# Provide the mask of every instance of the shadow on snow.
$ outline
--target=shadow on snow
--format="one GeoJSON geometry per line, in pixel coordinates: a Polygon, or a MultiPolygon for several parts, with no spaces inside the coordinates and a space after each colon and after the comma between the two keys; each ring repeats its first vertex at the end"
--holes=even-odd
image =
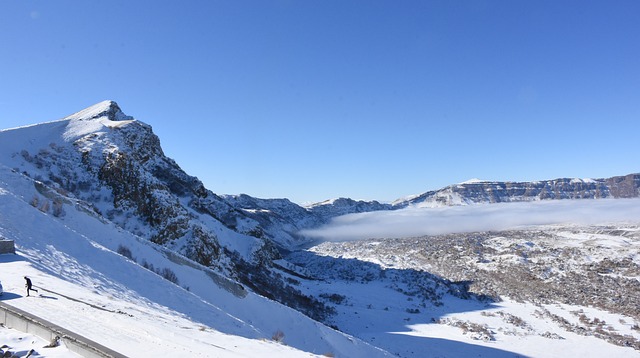
{"type": "MultiPolygon", "coordinates": [[[[420,335],[412,327],[419,326],[429,331],[429,325],[435,327],[438,320],[448,315],[496,308],[496,300],[491,297],[476,294],[468,290],[473,282],[465,281],[455,282],[425,271],[410,269],[384,268],[378,264],[351,258],[322,256],[308,251],[290,252],[285,259],[303,268],[299,271],[285,270],[296,278],[306,278],[309,289],[322,298],[335,310],[329,324],[338,329],[402,357],[461,357],[466,356],[489,357],[517,357],[521,354],[475,344],[463,342],[420,335]]],[[[460,328],[446,327],[449,329],[460,330],[460,328]]],[[[460,332],[460,338],[467,337],[460,332]]]]}

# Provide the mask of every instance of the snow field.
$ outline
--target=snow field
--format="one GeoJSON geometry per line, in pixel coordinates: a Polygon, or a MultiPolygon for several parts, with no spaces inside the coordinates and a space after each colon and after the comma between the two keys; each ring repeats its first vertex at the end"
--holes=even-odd
{"type": "Polygon", "coordinates": [[[319,354],[354,357],[383,357],[389,354],[355,338],[344,335],[312,320],[298,312],[250,292],[245,298],[237,297],[213,282],[207,274],[195,266],[180,265],[167,259],[162,251],[107,222],[87,214],[72,203],[64,205],[65,217],[56,218],[30,205],[29,200],[38,194],[31,180],[5,167],[0,167],[0,236],[16,241],[18,255],[2,255],[0,277],[6,292],[2,299],[19,308],[39,316],[128,356],[165,356],[167,351],[199,357],[270,356],[295,357],[319,354]],[[170,268],[179,279],[179,285],[173,284],[138,264],[144,260],[158,268],[170,268]],[[35,285],[56,293],[41,291],[38,297],[24,297],[23,275],[31,276],[35,285]],[[127,246],[138,263],[116,253],[120,245],[127,246]],[[282,343],[273,342],[272,338],[277,331],[284,332],[282,343]]]}

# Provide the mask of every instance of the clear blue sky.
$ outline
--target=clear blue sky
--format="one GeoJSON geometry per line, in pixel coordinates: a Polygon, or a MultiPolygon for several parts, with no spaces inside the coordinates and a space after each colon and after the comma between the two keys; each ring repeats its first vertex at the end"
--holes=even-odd
{"type": "Polygon", "coordinates": [[[102,100],[116,100],[127,114],[153,126],[166,153],[217,194],[245,194],[265,198],[288,198],[301,204],[340,196],[388,201],[474,178],[511,181],[551,179],[559,177],[604,177],[639,172],[640,133],[640,1],[512,1],[425,1],[291,1],[64,1],[1,0],[0,5],[0,129],[58,119],[102,100]]]}

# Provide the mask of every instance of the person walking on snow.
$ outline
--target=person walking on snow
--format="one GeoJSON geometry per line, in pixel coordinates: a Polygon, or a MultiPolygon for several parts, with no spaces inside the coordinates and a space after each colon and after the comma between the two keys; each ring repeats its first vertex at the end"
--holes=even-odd
{"type": "Polygon", "coordinates": [[[36,292],[38,292],[39,291],[33,288],[32,287],[32,283],[30,279],[26,276],[24,276],[24,278],[26,281],[25,288],[26,286],[27,292],[27,296],[30,296],[29,291],[32,290],[36,292]]]}

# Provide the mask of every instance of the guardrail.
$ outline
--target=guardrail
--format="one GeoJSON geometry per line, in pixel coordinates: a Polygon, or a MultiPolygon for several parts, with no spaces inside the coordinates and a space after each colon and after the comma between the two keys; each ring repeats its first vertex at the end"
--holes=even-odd
{"type": "Polygon", "coordinates": [[[61,339],[70,351],[86,358],[126,358],[126,356],[110,349],[84,337],[54,324],[41,318],[24,311],[6,303],[0,300],[0,323],[2,323],[7,327],[35,335],[49,341],[53,339],[57,336],[61,339]]]}

